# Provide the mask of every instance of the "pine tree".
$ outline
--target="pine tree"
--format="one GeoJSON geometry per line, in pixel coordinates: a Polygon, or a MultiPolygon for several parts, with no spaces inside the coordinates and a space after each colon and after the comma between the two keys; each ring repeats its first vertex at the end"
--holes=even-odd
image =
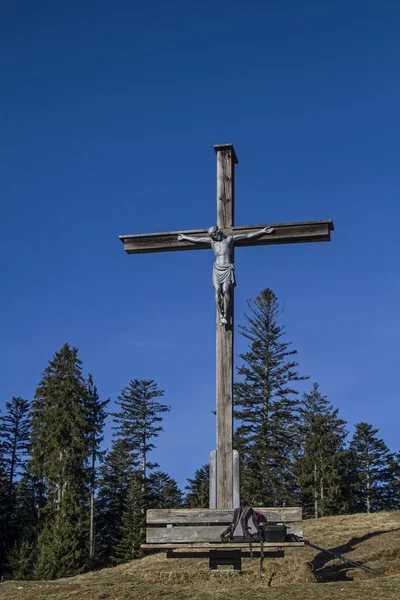
{"type": "Polygon", "coordinates": [[[209,504],[209,465],[203,465],[200,469],[196,470],[195,475],[193,479],[187,478],[188,484],[185,488],[187,492],[185,499],[185,503],[188,508],[208,508],[209,504]]]}
{"type": "Polygon", "coordinates": [[[37,561],[37,552],[36,541],[31,541],[28,539],[23,539],[18,545],[14,546],[9,556],[9,560],[12,570],[13,579],[24,580],[29,580],[34,578],[36,559],[37,561]]]}
{"type": "MultiPolygon", "coordinates": [[[[113,414],[117,437],[125,442],[131,453],[132,467],[138,467],[141,479],[141,490],[140,501],[143,505],[141,509],[142,513],[140,540],[136,538],[136,524],[135,531],[131,533],[135,540],[135,547],[140,541],[144,541],[145,528],[144,519],[146,508],[146,501],[148,496],[146,488],[147,476],[147,471],[156,468],[159,464],[149,462],[148,458],[149,454],[155,447],[152,441],[163,431],[161,414],[170,410],[169,406],[160,403],[155,399],[163,396],[164,392],[158,389],[156,383],[152,380],[141,380],[133,379],[127,387],[123,389],[117,401],[121,410],[113,414]]],[[[126,537],[126,525],[121,530],[123,536],[122,544],[126,537]]],[[[119,557],[121,558],[121,542],[118,546],[119,557]]],[[[128,543],[134,539],[130,535],[128,543]]]]}
{"type": "Polygon", "coordinates": [[[105,408],[110,400],[100,401],[97,389],[93,382],[93,377],[89,373],[87,384],[86,406],[87,416],[87,438],[89,458],[90,500],[90,514],[89,521],[90,525],[89,542],[89,560],[93,563],[95,556],[95,502],[96,480],[96,464],[103,459],[105,452],[100,450],[100,445],[104,438],[102,434],[107,413],[105,408]]]}
{"type": "Polygon", "coordinates": [[[81,521],[77,513],[75,504],[72,500],[71,504],[67,495],[63,500],[63,518],[57,518],[52,521],[48,520],[46,524],[40,533],[37,542],[37,557],[34,569],[34,579],[52,579],[71,576],[83,571],[86,561],[86,550],[78,533],[78,531],[81,521]]]}
{"type": "Polygon", "coordinates": [[[38,540],[37,573],[44,577],[67,575],[77,571],[86,561],[88,508],[87,462],[88,458],[87,421],[87,388],[82,375],[82,364],[78,357],[77,349],[65,344],[49,363],[38,386],[33,404],[30,472],[37,478],[40,495],[38,502],[40,508],[39,517],[42,524],[38,540]],[[76,557],[68,564],[67,557],[76,557]],[[65,556],[62,548],[65,543],[65,556]]]}
{"type": "Polygon", "coordinates": [[[5,403],[6,413],[0,420],[0,464],[0,502],[2,517],[0,517],[0,563],[4,569],[12,550],[17,541],[20,527],[16,494],[17,485],[16,477],[21,475],[25,467],[30,431],[29,404],[26,400],[13,397],[11,401],[5,403]]]}
{"type": "Polygon", "coordinates": [[[308,378],[299,375],[297,371],[298,363],[293,360],[296,350],[290,350],[291,343],[281,340],[285,334],[285,328],[277,322],[281,310],[277,298],[272,290],[266,288],[252,301],[248,301],[250,315],[245,315],[246,325],[239,327],[242,335],[249,340],[249,351],[240,355],[243,364],[238,368],[238,375],[243,379],[234,385],[235,417],[240,423],[235,435],[236,446],[241,453],[242,469],[242,497],[254,505],[285,505],[296,501],[296,486],[293,463],[296,446],[296,425],[298,421],[298,392],[293,383],[308,378]]]}
{"type": "Polygon", "coordinates": [[[97,554],[100,564],[109,565],[115,553],[123,534],[122,527],[122,516],[126,509],[129,486],[134,473],[130,448],[124,439],[113,441],[111,451],[106,455],[103,464],[99,467],[98,496],[95,513],[97,554]]]}
{"type": "Polygon", "coordinates": [[[12,539],[9,530],[9,520],[13,509],[11,499],[8,475],[4,467],[4,460],[2,456],[2,452],[0,447],[0,579],[7,569],[7,557],[12,545],[12,539]]]}
{"type": "Polygon", "coordinates": [[[29,579],[33,578],[34,572],[34,567],[37,556],[36,542],[38,534],[38,523],[37,519],[38,499],[38,489],[35,478],[30,473],[28,464],[28,469],[23,475],[16,488],[15,495],[15,520],[16,542],[11,551],[9,557],[13,578],[18,579],[29,579]]]}
{"type": "Polygon", "coordinates": [[[148,504],[149,508],[166,508],[180,508],[183,504],[183,495],[181,491],[178,487],[177,482],[167,474],[160,471],[155,471],[149,476],[148,483],[148,504]]]}
{"type": "Polygon", "coordinates": [[[24,466],[26,461],[30,434],[30,406],[28,401],[21,398],[12,397],[11,401],[5,403],[6,413],[1,419],[0,424],[0,437],[2,438],[3,454],[3,458],[8,476],[10,490],[14,483],[15,476],[19,473],[19,469],[24,466]]]}
{"type": "Polygon", "coordinates": [[[121,408],[120,412],[113,414],[117,432],[117,437],[126,440],[132,454],[132,459],[139,467],[144,482],[147,476],[147,470],[159,466],[148,461],[148,455],[155,447],[151,440],[156,437],[163,431],[161,414],[170,410],[169,406],[160,404],[155,398],[164,396],[164,391],[158,389],[153,380],[141,380],[133,379],[127,387],[122,390],[121,394],[118,398],[117,403],[121,408]]]}
{"type": "Polygon", "coordinates": [[[344,444],[347,433],[345,427],[346,423],[338,417],[338,409],[334,409],[325,396],[320,393],[318,384],[314,383],[311,393],[303,395],[300,411],[299,438],[299,452],[296,463],[297,478],[299,483],[305,516],[319,517],[343,512],[347,509],[346,500],[344,470],[346,456],[344,444]]]}
{"type": "Polygon", "coordinates": [[[387,503],[393,485],[394,474],[392,468],[394,456],[390,452],[383,440],[377,437],[378,429],[373,429],[372,425],[365,422],[361,422],[356,425],[355,432],[350,444],[350,451],[352,456],[353,470],[353,511],[369,513],[390,508],[387,503]]]}
{"type": "Polygon", "coordinates": [[[32,472],[45,480],[48,499],[59,511],[65,494],[69,491],[83,490],[86,483],[86,474],[85,463],[88,457],[87,434],[86,386],[82,374],[82,364],[78,357],[78,350],[65,344],[46,368],[42,379],[36,391],[33,407],[32,430],[32,472]]]}
{"type": "Polygon", "coordinates": [[[165,473],[158,471],[151,473],[143,489],[141,472],[137,471],[131,476],[126,497],[121,523],[121,535],[113,553],[113,562],[117,564],[131,560],[141,555],[140,547],[143,540],[143,534],[145,527],[145,508],[177,508],[182,506],[182,493],[173,479],[165,473]]]}
{"type": "Polygon", "coordinates": [[[400,510],[400,452],[392,454],[389,458],[389,465],[390,481],[387,487],[386,492],[386,497],[384,500],[384,504],[387,508],[387,510],[400,510]]]}
{"type": "Polygon", "coordinates": [[[142,477],[140,472],[135,472],[130,481],[124,509],[121,522],[121,536],[119,541],[115,548],[113,558],[113,562],[117,564],[131,560],[140,555],[140,546],[143,541],[143,532],[145,528],[145,514],[146,500],[144,494],[142,477]]]}

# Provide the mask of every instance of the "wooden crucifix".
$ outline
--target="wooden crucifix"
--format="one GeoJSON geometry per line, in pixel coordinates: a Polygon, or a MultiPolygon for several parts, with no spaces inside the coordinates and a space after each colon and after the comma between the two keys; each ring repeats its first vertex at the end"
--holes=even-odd
{"type": "Polygon", "coordinates": [[[216,328],[216,407],[217,423],[216,474],[216,509],[230,509],[234,507],[233,470],[233,366],[234,362],[233,345],[234,321],[233,301],[235,280],[233,271],[234,267],[234,248],[242,246],[257,246],[273,244],[329,241],[333,225],[332,220],[239,227],[234,227],[234,167],[238,161],[232,144],[214,145],[217,156],[217,224],[209,229],[119,236],[126,252],[132,254],[213,248],[216,259],[213,272],[213,281],[216,292],[217,313],[216,328]]]}

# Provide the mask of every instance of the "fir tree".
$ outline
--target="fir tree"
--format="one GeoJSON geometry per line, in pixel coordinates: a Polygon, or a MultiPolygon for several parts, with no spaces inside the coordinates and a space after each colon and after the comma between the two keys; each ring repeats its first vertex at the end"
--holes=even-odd
{"type": "Polygon", "coordinates": [[[148,483],[148,504],[150,508],[180,508],[183,504],[183,495],[181,491],[178,487],[177,482],[167,474],[160,471],[155,471],[149,476],[148,483]]]}
{"type": "MultiPolygon", "coordinates": [[[[155,447],[152,441],[164,429],[161,425],[162,419],[161,414],[170,410],[169,406],[160,403],[155,399],[163,396],[164,392],[158,389],[156,383],[152,380],[141,380],[133,379],[127,387],[123,389],[117,401],[121,410],[113,414],[116,425],[116,435],[125,442],[131,454],[132,467],[138,467],[141,479],[141,488],[140,501],[142,508],[141,532],[138,539],[136,528],[129,538],[128,544],[135,538],[135,548],[140,541],[144,541],[145,528],[144,523],[147,495],[146,484],[148,471],[158,466],[158,464],[149,462],[148,458],[149,454],[155,447]]],[[[123,544],[127,534],[126,525],[122,529],[122,541],[118,546],[119,556],[121,560],[121,543],[123,544]]],[[[133,487],[136,491],[136,479],[133,487]]],[[[133,523],[131,516],[129,522],[133,523]]]]}
{"type": "Polygon", "coordinates": [[[81,537],[78,533],[81,520],[77,513],[74,498],[70,499],[66,496],[63,500],[63,518],[57,518],[51,521],[49,519],[40,533],[37,542],[37,557],[34,569],[34,579],[52,579],[71,576],[83,571],[86,561],[86,551],[82,541],[81,537]]]}
{"type": "Polygon", "coordinates": [[[300,449],[297,459],[296,468],[305,516],[311,516],[315,518],[345,512],[346,507],[346,482],[344,478],[345,454],[344,442],[347,435],[345,427],[346,423],[338,417],[338,409],[334,409],[327,399],[319,390],[319,385],[315,383],[310,394],[303,394],[302,403],[300,408],[299,445],[300,449]]]}
{"type": "Polygon", "coordinates": [[[140,546],[143,541],[143,533],[145,529],[145,512],[146,500],[144,496],[142,476],[140,472],[136,472],[130,480],[125,506],[122,516],[121,523],[121,536],[114,553],[113,560],[116,564],[132,560],[136,557],[140,555],[140,546]]]}
{"type": "Polygon", "coordinates": [[[38,489],[35,478],[29,472],[29,465],[28,468],[18,483],[15,493],[15,520],[16,542],[10,554],[9,559],[12,569],[12,574],[15,579],[31,579],[34,574],[34,566],[37,556],[36,540],[38,533],[38,523],[37,518],[38,510],[38,489]]]}
{"type": "Polygon", "coordinates": [[[122,440],[113,441],[111,451],[105,456],[105,460],[99,469],[98,492],[95,515],[97,545],[98,549],[96,553],[101,563],[108,565],[115,553],[123,534],[122,529],[122,516],[126,509],[129,486],[134,473],[130,449],[126,441],[122,440]]]}
{"type": "Polygon", "coordinates": [[[28,466],[28,469],[21,478],[16,488],[16,508],[18,517],[19,529],[19,539],[26,536],[30,532],[37,526],[37,513],[38,495],[37,482],[35,477],[30,474],[28,466]]]}
{"type": "Polygon", "coordinates": [[[384,504],[388,510],[400,510],[400,452],[392,454],[389,458],[389,467],[390,481],[387,487],[386,492],[386,497],[384,500],[384,504]]]}
{"type": "Polygon", "coordinates": [[[93,382],[93,377],[89,373],[87,384],[86,406],[87,416],[87,438],[89,458],[90,463],[89,466],[90,506],[89,527],[90,527],[89,540],[89,560],[93,563],[95,556],[95,521],[94,517],[95,513],[96,470],[96,464],[103,459],[105,452],[100,450],[100,446],[103,439],[103,429],[107,413],[105,408],[110,400],[101,401],[98,394],[97,389],[93,382]]]}
{"type": "Polygon", "coordinates": [[[296,381],[308,379],[299,375],[297,371],[298,363],[293,360],[297,350],[290,349],[291,343],[282,340],[286,330],[277,321],[281,311],[278,300],[273,291],[267,288],[253,301],[248,301],[250,315],[245,315],[247,324],[239,327],[242,335],[250,341],[248,352],[241,354],[242,364],[238,369],[238,373],[242,380],[234,385],[235,418],[240,422],[236,434],[236,446],[241,453],[242,467],[242,495],[249,503],[262,506],[289,504],[296,500],[296,485],[293,467],[296,444],[296,427],[298,420],[298,392],[293,385],[296,381]]]}
{"type": "Polygon", "coordinates": [[[383,440],[377,437],[378,429],[373,429],[372,425],[365,422],[361,422],[356,425],[355,432],[350,444],[350,451],[352,456],[353,470],[353,511],[369,513],[390,508],[388,503],[393,487],[394,474],[392,469],[394,456],[390,452],[383,440]]]}
{"type": "Polygon", "coordinates": [[[188,508],[208,508],[209,504],[209,465],[204,465],[198,470],[196,470],[195,475],[193,479],[187,478],[188,484],[185,488],[187,492],[185,499],[185,503],[188,508]]]}
{"type": "Polygon", "coordinates": [[[4,462],[2,456],[1,447],[0,450],[0,579],[7,569],[7,557],[12,545],[12,537],[10,536],[9,525],[10,516],[12,513],[13,507],[11,501],[11,499],[8,474],[7,473],[3,466],[4,462]]]}
{"type": "Polygon", "coordinates": [[[28,539],[22,539],[18,545],[15,545],[10,554],[9,560],[12,570],[13,579],[24,580],[29,580],[34,578],[36,559],[37,561],[37,548],[35,539],[31,541],[28,539]]]}
{"type": "Polygon", "coordinates": [[[4,512],[4,516],[0,518],[0,530],[4,528],[4,533],[0,532],[0,561],[4,568],[8,561],[8,557],[19,537],[19,531],[21,526],[18,511],[16,493],[17,485],[16,478],[21,475],[25,467],[30,432],[29,403],[25,400],[13,397],[11,401],[5,403],[6,413],[0,420],[0,444],[1,448],[0,485],[0,512],[4,512]]]}
{"type": "Polygon", "coordinates": [[[4,463],[8,477],[9,485],[11,490],[16,475],[20,472],[19,469],[23,468],[26,461],[30,434],[30,406],[28,401],[21,398],[17,398],[13,397],[11,401],[5,403],[6,411],[0,422],[0,438],[2,438],[3,458],[4,463]]]}
{"type": "Polygon", "coordinates": [[[161,414],[170,410],[169,406],[161,404],[155,399],[164,395],[163,391],[158,389],[153,380],[141,380],[133,379],[127,387],[122,390],[121,394],[118,398],[117,403],[121,408],[120,412],[113,414],[118,437],[125,440],[131,451],[133,462],[138,465],[144,482],[147,476],[147,470],[159,466],[148,461],[148,455],[155,447],[151,441],[163,431],[161,414]]]}
{"type": "Polygon", "coordinates": [[[32,451],[32,472],[46,481],[48,500],[59,509],[62,505],[62,501],[67,490],[78,490],[82,492],[86,482],[86,473],[85,464],[88,457],[87,432],[86,387],[82,374],[82,364],[78,357],[78,350],[65,344],[50,362],[36,391],[33,407],[31,453],[32,451]]]}
{"type": "Polygon", "coordinates": [[[65,344],[49,363],[37,388],[33,404],[30,471],[38,480],[39,495],[38,504],[40,508],[39,516],[42,523],[42,527],[38,541],[38,562],[37,573],[44,577],[63,574],[71,574],[83,565],[86,559],[85,550],[88,540],[87,530],[88,510],[87,463],[88,458],[87,421],[87,388],[82,375],[82,364],[78,357],[78,350],[65,344]],[[65,557],[74,555],[70,569],[62,556],[64,541],[65,545],[65,557]]]}

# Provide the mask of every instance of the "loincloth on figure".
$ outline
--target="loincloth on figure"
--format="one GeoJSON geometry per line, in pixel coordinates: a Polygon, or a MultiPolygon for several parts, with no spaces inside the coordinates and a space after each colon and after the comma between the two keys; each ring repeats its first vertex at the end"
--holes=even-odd
{"type": "Polygon", "coordinates": [[[230,283],[232,287],[236,287],[236,283],[234,271],[234,265],[230,263],[223,265],[217,265],[215,262],[213,266],[213,271],[212,280],[214,288],[217,288],[221,286],[226,283],[230,283]]]}

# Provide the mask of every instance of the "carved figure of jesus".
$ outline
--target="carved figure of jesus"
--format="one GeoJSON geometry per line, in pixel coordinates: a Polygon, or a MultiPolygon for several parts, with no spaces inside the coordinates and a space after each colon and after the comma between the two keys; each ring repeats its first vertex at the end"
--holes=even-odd
{"type": "Polygon", "coordinates": [[[228,324],[230,305],[231,291],[236,284],[234,272],[233,255],[234,242],[240,239],[247,239],[260,237],[265,234],[269,234],[274,233],[275,229],[266,227],[261,230],[247,234],[239,234],[231,236],[226,236],[223,231],[216,226],[208,228],[209,237],[205,238],[198,238],[181,235],[178,236],[178,241],[185,240],[194,243],[210,244],[215,254],[215,262],[213,266],[213,271],[212,280],[215,292],[215,299],[221,324],[224,325],[228,324]]]}

